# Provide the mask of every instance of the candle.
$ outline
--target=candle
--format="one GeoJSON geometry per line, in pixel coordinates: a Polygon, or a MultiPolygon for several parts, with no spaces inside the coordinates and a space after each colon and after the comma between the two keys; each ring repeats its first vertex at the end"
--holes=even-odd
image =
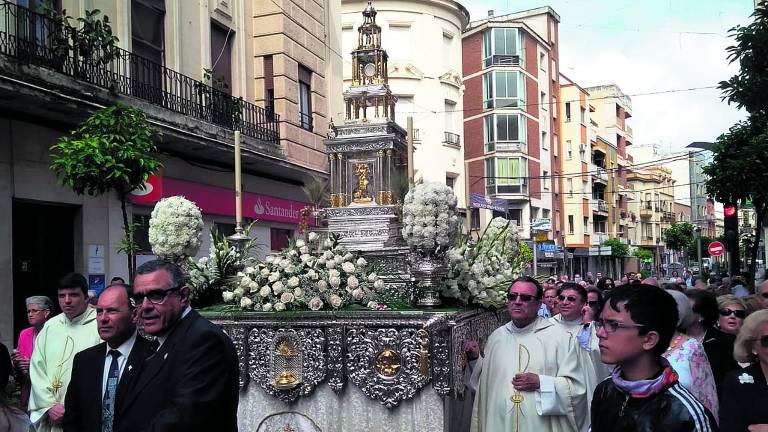
{"type": "Polygon", "coordinates": [[[237,227],[242,227],[242,195],[241,172],[241,144],[240,131],[235,131],[235,183],[236,205],[236,223],[237,227]]]}

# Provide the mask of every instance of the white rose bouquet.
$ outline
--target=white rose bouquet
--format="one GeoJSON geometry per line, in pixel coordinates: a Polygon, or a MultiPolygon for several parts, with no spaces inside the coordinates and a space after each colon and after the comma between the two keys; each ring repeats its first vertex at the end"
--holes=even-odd
{"type": "Polygon", "coordinates": [[[403,236],[409,246],[426,251],[432,252],[438,250],[443,250],[453,245],[458,229],[458,218],[456,214],[457,199],[450,187],[440,183],[423,183],[416,186],[408,192],[405,198],[403,208],[403,236]]]}
{"type": "MultiPolygon", "coordinates": [[[[191,289],[191,299],[194,307],[201,308],[221,302],[222,292],[236,275],[240,268],[246,273],[252,273],[257,262],[253,252],[258,248],[257,240],[254,236],[246,243],[239,248],[229,242],[225,235],[219,233],[213,226],[210,231],[210,244],[209,255],[196,261],[191,257],[187,259],[188,283],[191,289]]],[[[254,222],[252,222],[244,231],[250,235],[254,222]]]]}
{"type": "Polygon", "coordinates": [[[338,309],[352,303],[366,305],[376,297],[373,290],[383,288],[383,281],[371,271],[367,262],[342,248],[339,244],[339,237],[333,234],[323,242],[317,235],[309,235],[306,242],[301,239],[292,241],[287,248],[276,254],[268,256],[264,261],[237,274],[232,289],[222,292],[224,302],[238,304],[242,310],[270,311],[338,309]],[[250,301],[242,302],[247,297],[250,301]]]}
{"type": "Polygon", "coordinates": [[[446,255],[449,271],[446,283],[441,293],[444,297],[455,298],[466,304],[473,304],[483,307],[500,307],[505,303],[507,291],[512,280],[519,276],[523,268],[531,258],[530,249],[519,241],[516,226],[506,219],[498,217],[493,219],[477,242],[464,241],[459,245],[449,250],[446,255]]]}
{"type": "Polygon", "coordinates": [[[175,196],[162,199],[156,204],[152,212],[149,224],[149,240],[153,253],[163,258],[174,261],[178,261],[197,254],[201,244],[201,234],[203,226],[201,211],[194,203],[181,196],[175,196]]]}

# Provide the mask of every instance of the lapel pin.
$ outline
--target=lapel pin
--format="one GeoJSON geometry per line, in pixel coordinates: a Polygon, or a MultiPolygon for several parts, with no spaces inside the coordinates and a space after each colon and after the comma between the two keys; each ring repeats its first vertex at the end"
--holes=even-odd
{"type": "Polygon", "coordinates": [[[164,360],[167,359],[168,353],[165,353],[163,358],[164,360]]]}
{"type": "Polygon", "coordinates": [[[132,369],[132,365],[128,365],[128,370],[131,371],[132,369]]]}

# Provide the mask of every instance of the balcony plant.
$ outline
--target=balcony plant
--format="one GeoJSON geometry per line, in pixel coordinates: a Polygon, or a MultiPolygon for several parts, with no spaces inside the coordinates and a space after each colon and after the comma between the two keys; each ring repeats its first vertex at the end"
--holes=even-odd
{"type": "Polygon", "coordinates": [[[99,19],[100,9],[86,10],[84,17],[75,18],[66,15],[66,11],[59,13],[49,4],[44,4],[42,11],[51,27],[50,48],[54,68],[61,70],[65,64],[67,59],[71,54],[74,65],[74,73],[80,76],[89,76],[89,71],[95,67],[109,64],[119,56],[118,39],[113,33],[109,17],[105,15],[99,19]],[[70,23],[73,19],[77,24],[70,23]]]}

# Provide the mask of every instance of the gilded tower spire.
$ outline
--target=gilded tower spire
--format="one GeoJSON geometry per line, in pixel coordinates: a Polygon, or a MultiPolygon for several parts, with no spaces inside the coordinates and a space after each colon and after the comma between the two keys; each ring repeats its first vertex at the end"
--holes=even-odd
{"type": "Polygon", "coordinates": [[[375,119],[395,120],[394,107],[397,99],[391,94],[388,84],[387,52],[382,47],[382,36],[381,27],[376,24],[376,17],[377,13],[370,0],[367,6],[363,12],[364,22],[358,29],[358,43],[356,49],[352,51],[352,63],[353,75],[351,88],[345,92],[346,116],[347,121],[367,121],[375,119]]]}

